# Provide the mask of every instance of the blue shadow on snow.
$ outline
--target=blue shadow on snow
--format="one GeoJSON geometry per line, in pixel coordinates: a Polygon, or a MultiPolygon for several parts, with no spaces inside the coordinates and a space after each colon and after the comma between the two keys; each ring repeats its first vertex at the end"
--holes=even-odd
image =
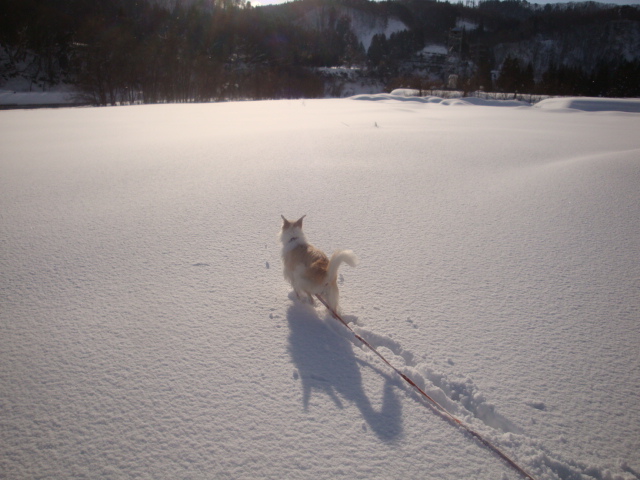
{"type": "Polygon", "coordinates": [[[335,321],[328,317],[326,321],[318,318],[316,311],[309,306],[294,300],[286,313],[290,329],[289,342],[289,352],[302,384],[303,392],[303,406],[306,411],[313,390],[319,390],[327,394],[339,408],[343,408],[342,399],[352,402],[358,407],[366,423],[379,438],[385,441],[392,441],[402,434],[402,407],[393,389],[398,386],[397,381],[383,372],[356,358],[351,341],[325,323],[335,321]],[[359,364],[363,364],[372,367],[385,378],[382,407],[378,412],[373,407],[363,388],[359,364]]]}

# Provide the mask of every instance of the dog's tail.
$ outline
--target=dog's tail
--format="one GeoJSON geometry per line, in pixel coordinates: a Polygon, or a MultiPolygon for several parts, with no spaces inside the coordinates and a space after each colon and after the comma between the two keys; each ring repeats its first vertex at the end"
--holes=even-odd
{"type": "Polygon", "coordinates": [[[338,269],[343,262],[346,263],[352,267],[355,267],[357,263],[357,258],[355,254],[350,250],[340,250],[333,253],[329,262],[328,269],[328,273],[327,277],[329,282],[334,282],[337,278],[338,269]]]}

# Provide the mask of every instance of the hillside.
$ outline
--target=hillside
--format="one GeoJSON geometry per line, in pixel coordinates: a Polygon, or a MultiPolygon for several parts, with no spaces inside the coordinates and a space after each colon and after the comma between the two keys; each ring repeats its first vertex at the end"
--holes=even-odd
{"type": "Polygon", "coordinates": [[[380,3],[363,0],[306,0],[255,8],[248,2],[210,2],[206,0],[177,2],[106,0],[97,4],[88,0],[0,0],[0,88],[8,89],[27,84],[32,89],[48,89],[62,83],[74,85],[89,101],[98,104],[203,101],[240,98],[275,98],[339,96],[349,92],[339,82],[370,84],[376,88],[453,86],[468,91],[479,89],[490,91],[617,96],[640,96],[640,7],[603,5],[592,2],[540,6],[515,0],[503,1],[489,0],[474,4],[411,0],[398,0],[380,3]],[[349,68],[346,78],[327,73],[327,68],[349,68]]]}

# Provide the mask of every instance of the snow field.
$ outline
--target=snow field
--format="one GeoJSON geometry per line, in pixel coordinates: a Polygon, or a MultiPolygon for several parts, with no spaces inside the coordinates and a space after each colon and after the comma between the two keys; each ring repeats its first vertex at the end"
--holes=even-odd
{"type": "Polygon", "coordinates": [[[310,241],[329,252],[336,248],[352,248],[361,260],[356,268],[341,267],[341,304],[357,331],[444,406],[479,431],[538,478],[637,478],[640,429],[639,285],[640,217],[639,115],[632,113],[460,105],[378,96],[347,100],[279,101],[0,112],[1,281],[0,338],[0,472],[7,478],[51,477],[236,478],[520,478],[489,451],[431,411],[372,354],[354,344],[348,332],[322,311],[295,301],[282,277],[277,238],[281,214],[293,218],[306,213],[305,230],[310,241]]]}

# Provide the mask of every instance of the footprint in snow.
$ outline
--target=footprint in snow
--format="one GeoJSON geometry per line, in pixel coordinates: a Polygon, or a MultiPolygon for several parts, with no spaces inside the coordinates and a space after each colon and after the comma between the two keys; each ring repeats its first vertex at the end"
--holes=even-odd
{"type": "Polygon", "coordinates": [[[528,401],[524,403],[534,409],[542,411],[546,411],[547,408],[545,403],[541,401],[528,401]]]}
{"type": "MultiPolygon", "coordinates": [[[[516,425],[496,411],[495,406],[489,403],[471,379],[463,375],[448,373],[422,363],[413,353],[404,349],[398,341],[394,340],[392,334],[380,335],[358,326],[355,331],[382,353],[393,364],[400,365],[401,370],[408,368],[406,372],[420,388],[426,388],[432,391],[434,398],[456,416],[460,410],[465,410],[490,427],[505,432],[522,433],[521,429],[516,425]],[[438,390],[433,392],[434,387],[438,390]]],[[[543,402],[528,402],[532,408],[541,409],[545,408],[543,402]]],[[[453,361],[449,359],[449,365],[454,365],[453,361]]],[[[410,318],[406,322],[413,324],[410,318]]]]}

